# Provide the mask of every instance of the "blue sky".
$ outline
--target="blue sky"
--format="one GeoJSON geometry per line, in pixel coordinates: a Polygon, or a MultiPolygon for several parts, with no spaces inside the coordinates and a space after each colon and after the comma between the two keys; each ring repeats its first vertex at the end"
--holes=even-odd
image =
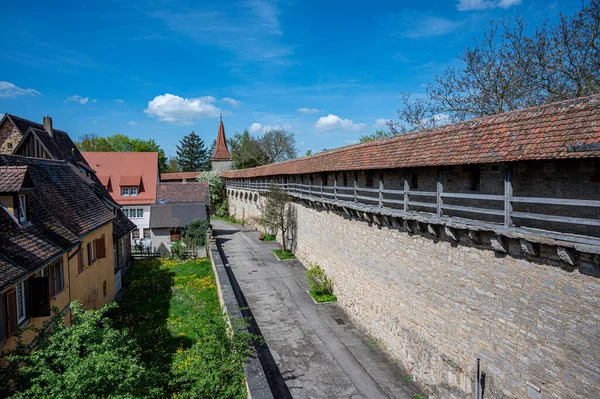
{"type": "Polygon", "coordinates": [[[103,136],[118,133],[155,140],[172,156],[179,139],[193,130],[209,144],[216,135],[221,111],[228,136],[248,128],[256,135],[271,127],[285,127],[295,133],[299,152],[344,146],[383,126],[383,121],[395,118],[401,90],[423,95],[423,86],[456,62],[455,56],[486,30],[490,20],[521,14],[533,28],[547,18],[554,22],[561,12],[570,15],[581,7],[580,1],[488,0],[388,1],[268,1],[264,0],[216,1],[114,1],[8,2],[2,6],[0,69],[0,114],[7,112],[40,122],[45,113],[53,117],[55,127],[68,131],[73,139],[91,131],[103,136]]]}

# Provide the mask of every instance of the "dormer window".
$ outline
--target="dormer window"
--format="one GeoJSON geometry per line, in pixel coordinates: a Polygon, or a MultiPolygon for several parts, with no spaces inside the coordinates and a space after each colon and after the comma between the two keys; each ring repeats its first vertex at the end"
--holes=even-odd
{"type": "Polygon", "coordinates": [[[122,196],[137,196],[138,194],[138,187],[122,187],[122,196]]]}
{"type": "Polygon", "coordinates": [[[27,222],[28,218],[27,217],[27,198],[25,194],[19,194],[19,221],[22,223],[27,222]]]}

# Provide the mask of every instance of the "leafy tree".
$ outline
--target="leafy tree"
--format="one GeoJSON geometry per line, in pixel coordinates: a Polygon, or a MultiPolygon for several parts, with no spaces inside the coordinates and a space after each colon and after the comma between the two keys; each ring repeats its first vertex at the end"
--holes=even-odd
{"type": "Polygon", "coordinates": [[[237,133],[229,141],[229,147],[232,157],[234,169],[241,169],[254,167],[295,158],[297,153],[295,146],[295,141],[294,134],[283,129],[269,130],[261,137],[255,138],[246,130],[241,134],[237,133]]]}
{"type": "Polygon", "coordinates": [[[189,223],[182,228],[182,239],[186,247],[187,251],[191,252],[193,258],[196,259],[197,257],[198,248],[206,244],[206,236],[209,223],[207,220],[201,220],[197,219],[189,223]]]}
{"type": "Polygon", "coordinates": [[[112,303],[99,310],[83,311],[78,302],[72,302],[71,307],[72,326],[66,326],[63,322],[66,315],[55,308],[53,316],[39,329],[31,327],[37,335],[36,349],[30,352],[23,349],[26,347],[19,334],[18,351],[8,353],[7,361],[19,364],[12,379],[19,382],[18,391],[14,393],[13,398],[62,398],[153,397],[160,395],[160,391],[153,383],[154,378],[147,370],[140,358],[140,351],[133,341],[126,338],[126,332],[114,328],[110,319],[103,318],[103,314],[117,305],[112,303]]]}
{"type": "Polygon", "coordinates": [[[212,171],[205,172],[202,172],[198,177],[198,181],[203,182],[207,182],[209,185],[209,190],[211,209],[211,213],[221,217],[226,217],[228,213],[225,185],[224,179],[220,176],[218,172],[212,171]]]}
{"type": "Polygon", "coordinates": [[[281,231],[282,237],[282,243],[284,252],[287,251],[287,233],[293,221],[292,222],[290,203],[292,197],[278,186],[272,184],[269,189],[265,203],[261,219],[261,223],[266,227],[270,228],[274,232],[281,231]]]}
{"type": "Polygon", "coordinates": [[[392,136],[392,134],[388,132],[386,132],[382,130],[378,130],[368,135],[364,135],[359,138],[360,143],[363,143],[368,142],[374,140],[390,137],[392,136]]]}
{"type": "Polygon", "coordinates": [[[205,166],[208,158],[209,158],[208,153],[203,140],[192,131],[191,133],[180,140],[180,145],[177,146],[177,158],[180,169],[184,172],[193,172],[202,170],[205,166]]]}
{"type": "Polygon", "coordinates": [[[172,173],[181,172],[181,168],[180,168],[176,157],[172,156],[169,156],[166,163],[167,164],[166,168],[164,172],[167,173],[172,173]]]}
{"type": "Polygon", "coordinates": [[[242,169],[260,166],[266,164],[265,155],[261,147],[261,144],[259,140],[251,136],[247,129],[242,134],[238,133],[228,140],[229,149],[232,157],[233,165],[234,169],[242,169]]]}
{"type": "Polygon", "coordinates": [[[392,134],[432,127],[445,123],[501,113],[522,108],[593,94],[600,92],[600,0],[591,0],[573,16],[562,16],[557,24],[550,25],[546,22],[531,35],[526,34],[527,26],[523,18],[507,19],[491,23],[490,28],[476,45],[465,49],[458,58],[462,65],[448,69],[427,86],[425,98],[410,99],[410,93],[403,93],[402,108],[398,110],[398,121],[391,121],[389,125],[392,134]]]}
{"type": "Polygon", "coordinates": [[[309,156],[313,155],[312,153],[312,149],[310,149],[306,151],[305,156],[309,156]]]}
{"type": "Polygon", "coordinates": [[[94,133],[83,134],[75,144],[81,151],[94,152],[158,152],[159,164],[159,169],[162,174],[167,170],[167,159],[163,149],[161,149],[154,139],[150,139],[146,140],[138,138],[132,138],[123,134],[115,134],[111,136],[101,137],[94,133]]]}
{"type": "Polygon", "coordinates": [[[265,155],[266,164],[283,161],[295,158],[297,154],[297,151],[295,147],[295,139],[294,134],[283,129],[273,129],[266,132],[260,140],[261,148],[265,155]]]}

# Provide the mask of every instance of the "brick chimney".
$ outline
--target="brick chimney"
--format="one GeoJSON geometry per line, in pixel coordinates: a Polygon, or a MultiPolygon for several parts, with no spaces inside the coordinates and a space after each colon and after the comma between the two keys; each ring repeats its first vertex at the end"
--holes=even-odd
{"type": "Polygon", "coordinates": [[[47,115],[43,117],[43,126],[50,136],[53,137],[53,131],[52,122],[52,118],[47,115]]]}

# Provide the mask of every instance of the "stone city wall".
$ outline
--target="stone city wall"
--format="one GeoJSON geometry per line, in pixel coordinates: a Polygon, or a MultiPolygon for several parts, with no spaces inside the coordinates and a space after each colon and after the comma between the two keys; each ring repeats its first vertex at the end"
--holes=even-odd
{"type": "MultiPolygon", "coordinates": [[[[481,370],[486,373],[485,398],[600,398],[600,284],[597,255],[579,254],[577,264],[570,267],[560,259],[556,247],[540,245],[536,255],[530,255],[519,240],[506,238],[507,254],[496,252],[491,245],[498,246],[489,232],[470,237],[467,230],[454,231],[454,240],[442,232],[436,238],[423,229],[411,234],[405,230],[381,226],[334,211],[297,202],[293,204],[296,223],[291,234],[295,254],[305,263],[318,263],[334,281],[334,290],[340,304],[351,318],[379,343],[399,365],[436,399],[475,398],[476,359],[481,358],[481,370]],[[541,389],[541,397],[528,383],[541,389]]],[[[257,223],[264,199],[254,191],[229,189],[230,214],[249,223],[257,223]]]]}

